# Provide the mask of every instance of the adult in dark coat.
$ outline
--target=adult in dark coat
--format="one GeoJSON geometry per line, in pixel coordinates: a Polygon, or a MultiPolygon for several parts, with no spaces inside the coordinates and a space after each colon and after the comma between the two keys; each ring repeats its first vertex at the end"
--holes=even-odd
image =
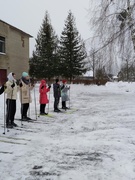
{"type": "Polygon", "coordinates": [[[55,84],[54,82],[53,87],[54,101],[54,112],[60,112],[60,110],[58,108],[59,102],[61,95],[61,90],[60,86],[59,82],[60,84],[59,79],[56,79],[55,84]]]}

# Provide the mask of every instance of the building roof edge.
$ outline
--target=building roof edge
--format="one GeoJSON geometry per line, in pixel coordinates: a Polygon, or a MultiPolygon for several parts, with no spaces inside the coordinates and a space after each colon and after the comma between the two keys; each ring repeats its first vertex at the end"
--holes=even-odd
{"type": "Polygon", "coordinates": [[[8,25],[9,26],[13,29],[15,29],[15,30],[20,32],[30,37],[30,38],[34,37],[29,34],[25,32],[14,26],[0,19],[0,23],[1,22],[8,25]]]}

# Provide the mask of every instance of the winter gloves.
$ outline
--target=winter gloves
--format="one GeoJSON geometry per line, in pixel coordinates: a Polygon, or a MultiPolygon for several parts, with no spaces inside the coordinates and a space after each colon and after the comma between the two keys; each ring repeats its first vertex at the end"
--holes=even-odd
{"type": "Polygon", "coordinates": [[[20,86],[21,88],[23,85],[21,81],[20,86]]]}
{"type": "Polygon", "coordinates": [[[13,88],[15,87],[15,83],[13,82],[14,83],[10,86],[13,88]]]}
{"type": "MultiPolygon", "coordinates": [[[[48,87],[50,90],[51,86],[51,85],[49,85],[48,87]]],[[[45,87],[43,86],[40,88],[43,89],[45,87]]]]}
{"type": "Polygon", "coordinates": [[[65,86],[63,85],[61,88],[61,90],[64,89],[65,86]]]}

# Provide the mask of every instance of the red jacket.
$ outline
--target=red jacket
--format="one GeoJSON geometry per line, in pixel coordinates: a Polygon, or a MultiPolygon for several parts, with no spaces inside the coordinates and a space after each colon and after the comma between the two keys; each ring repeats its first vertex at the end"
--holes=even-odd
{"type": "Polygon", "coordinates": [[[40,93],[39,102],[40,104],[46,104],[49,103],[48,97],[47,97],[47,92],[49,92],[50,91],[50,89],[46,87],[46,81],[45,80],[41,80],[40,87],[39,87],[39,93],[40,93]],[[44,86],[44,87],[43,86],[44,86]],[[42,87],[43,87],[43,88],[42,87]]]}

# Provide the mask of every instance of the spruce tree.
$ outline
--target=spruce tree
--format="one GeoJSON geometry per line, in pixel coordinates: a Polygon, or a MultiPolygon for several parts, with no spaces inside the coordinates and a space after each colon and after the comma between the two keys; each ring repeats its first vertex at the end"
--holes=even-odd
{"type": "Polygon", "coordinates": [[[30,60],[30,74],[35,77],[38,78],[47,78],[49,79],[53,77],[57,74],[56,70],[58,69],[55,67],[57,59],[57,49],[58,39],[52,26],[50,20],[48,12],[46,12],[45,17],[43,20],[42,26],[41,27],[38,33],[36,41],[36,49],[33,53],[33,57],[30,60]]]}
{"type": "Polygon", "coordinates": [[[75,19],[71,11],[69,11],[69,13],[65,22],[65,26],[63,31],[62,32],[60,39],[59,53],[60,59],[61,70],[60,71],[62,76],[70,79],[70,81],[75,77],[81,75],[86,72],[86,70],[84,60],[86,57],[86,52],[84,44],[77,30],[75,22],[75,19]]]}

